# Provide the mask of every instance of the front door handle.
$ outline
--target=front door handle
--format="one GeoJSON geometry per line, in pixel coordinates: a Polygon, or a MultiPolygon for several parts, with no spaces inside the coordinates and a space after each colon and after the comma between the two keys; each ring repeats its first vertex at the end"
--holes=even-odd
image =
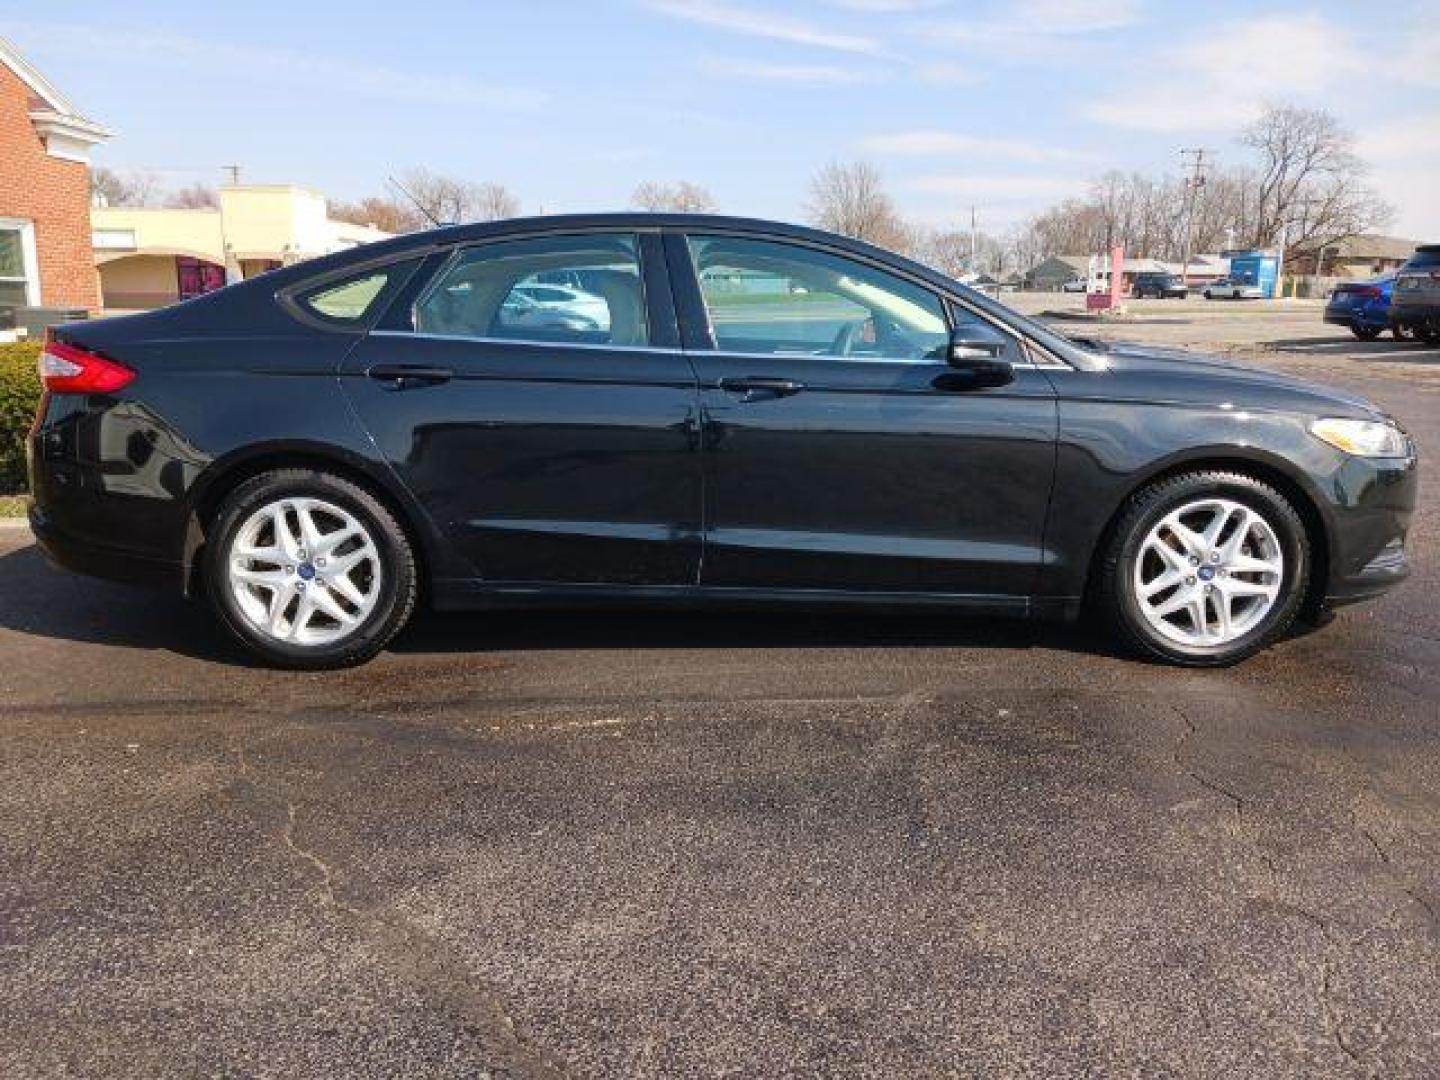
{"type": "Polygon", "coordinates": [[[392,384],[392,388],[400,390],[448,382],[455,375],[450,368],[420,365],[393,364],[372,366],[366,373],[370,378],[392,384]]]}
{"type": "Polygon", "coordinates": [[[803,383],[790,379],[775,377],[747,376],[720,378],[718,386],[724,391],[742,394],[747,401],[789,396],[800,392],[806,388],[803,383]]]}

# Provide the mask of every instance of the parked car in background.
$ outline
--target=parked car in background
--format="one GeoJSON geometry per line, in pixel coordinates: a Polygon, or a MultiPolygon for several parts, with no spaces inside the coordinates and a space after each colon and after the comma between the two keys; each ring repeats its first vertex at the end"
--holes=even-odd
{"type": "Polygon", "coordinates": [[[1060,287],[1060,291],[1067,293],[1083,293],[1087,291],[1088,283],[1088,278],[1078,276],[1064,283],[1060,287]]]}
{"type": "Polygon", "coordinates": [[[511,293],[511,298],[521,302],[528,301],[532,312],[525,325],[542,324],[548,318],[554,318],[559,326],[568,320],[600,330],[608,329],[608,308],[603,298],[578,288],[534,282],[518,284],[511,293]]]}
{"type": "Polygon", "coordinates": [[[1264,291],[1257,285],[1226,276],[1204,285],[1202,294],[1205,299],[1264,299],[1264,291]]]}
{"type": "Polygon", "coordinates": [[[566,330],[578,332],[600,330],[599,323],[591,316],[559,307],[541,304],[516,290],[507,297],[499,310],[500,323],[507,328],[525,328],[566,330]]]}
{"type": "Polygon", "coordinates": [[[640,213],[519,219],[412,234],[305,262],[152,313],[68,324],[53,331],[40,357],[44,392],[29,440],[31,528],[46,552],[63,566],[208,597],[222,625],[272,665],[315,669],[361,663],[386,645],[422,601],[455,611],[527,603],[791,604],[811,609],[919,607],[993,615],[1070,618],[1091,609],[1140,654],[1196,667],[1232,663],[1278,640],[1300,616],[1380,594],[1404,578],[1418,462],[1411,439],[1388,415],[1352,393],[1166,349],[1079,343],[925,266],[850,238],[785,224],[705,215],[640,213]],[[607,304],[606,330],[507,324],[501,310],[537,271],[585,273],[585,290],[607,304]]]}
{"type": "Polygon", "coordinates": [[[1428,344],[1440,344],[1440,244],[1419,246],[1413,255],[1396,273],[1389,313],[1390,320],[1403,330],[1411,332],[1428,344]]]}
{"type": "Polygon", "coordinates": [[[1132,282],[1132,295],[1138,298],[1153,296],[1158,299],[1171,298],[1186,299],[1190,290],[1179,275],[1165,272],[1143,272],[1135,275],[1132,282]]]}
{"type": "Polygon", "coordinates": [[[1373,340],[1386,330],[1391,330],[1397,339],[1414,337],[1413,331],[1392,323],[1389,312],[1396,275],[1391,273],[1363,282],[1347,282],[1337,285],[1332,292],[1324,312],[1324,322],[1347,327],[1360,340],[1373,340]]]}

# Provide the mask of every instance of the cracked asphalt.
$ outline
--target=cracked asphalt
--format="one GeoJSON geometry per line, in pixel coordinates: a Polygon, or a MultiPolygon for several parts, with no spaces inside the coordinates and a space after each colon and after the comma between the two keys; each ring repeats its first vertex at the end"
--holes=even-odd
{"type": "MultiPolygon", "coordinates": [[[[22,528],[0,528],[0,1065],[5,1077],[126,1076],[1303,1076],[1440,1076],[1440,516],[1428,482],[1411,544],[1416,574],[1402,590],[1225,672],[1184,672],[1124,659],[1089,630],[934,618],[554,612],[425,619],[368,668],[323,676],[251,668],[199,611],[176,599],[67,576],[47,568],[22,528]]],[[[1440,363],[1420,355],[1381,362],[1323,343],[1265,348],[1262,360],[1364,391],[1398,414],[1432,458],[1440,448],[1440,363]]]]}

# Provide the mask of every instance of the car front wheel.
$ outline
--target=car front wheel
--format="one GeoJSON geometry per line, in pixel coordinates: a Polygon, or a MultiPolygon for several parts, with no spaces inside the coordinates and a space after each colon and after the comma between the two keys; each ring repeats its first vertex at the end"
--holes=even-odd
{"type": "Polygon", "coordinates": [[[1220,666],[1236,662],[1273,643],[1289,628],[1304,602],[1309,574],[1310,545],[1303,521],[1285,497],[1266,484],[1242,474],[1204,470],[1171,478],[1142,489],[1123,508],[1103,556],[1098,584],[1100,604],[1121,638],[1144,654],[1187,666],[1220,666]]]}
{"type": "Polygon", "coordinates": [[[1352,324],[1351,329],[1355,337],[1363,341],[1369,341],[1377,339],[1381,332],[1381,328],[1377,327],[1360,324],[1352,324]]]}
{"type": "Polygon", "coordinates": [[[304,669],[338,668],[364,662],[379,652],[404,625],[416,604],[417,577],[413,550],[404,532],[386,507],[365,489],[341,477],[319,470],[289,469],[264,473],[239,485],[222,502],[207,540],[206,572],[212,601],[223,623],[242,644],[275,666],[304,669]]]}

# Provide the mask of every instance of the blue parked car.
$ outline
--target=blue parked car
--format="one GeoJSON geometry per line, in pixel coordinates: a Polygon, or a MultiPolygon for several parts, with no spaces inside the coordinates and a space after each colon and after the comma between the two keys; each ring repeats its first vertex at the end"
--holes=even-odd
{"type": "Polygon", "coordinates": [[[1391,273],[1363,282],[1348,282],[1339,284],[1333,291],[1325,310],[1323,321],[1348,327],[1356,337],[1362,340],[1373,340],[1386,330],[1391,330],[1397,339],[1408,339],[1414,336],[1413,331],[1393,324],[1388,316],[1396,275],[1391,273]]]}

